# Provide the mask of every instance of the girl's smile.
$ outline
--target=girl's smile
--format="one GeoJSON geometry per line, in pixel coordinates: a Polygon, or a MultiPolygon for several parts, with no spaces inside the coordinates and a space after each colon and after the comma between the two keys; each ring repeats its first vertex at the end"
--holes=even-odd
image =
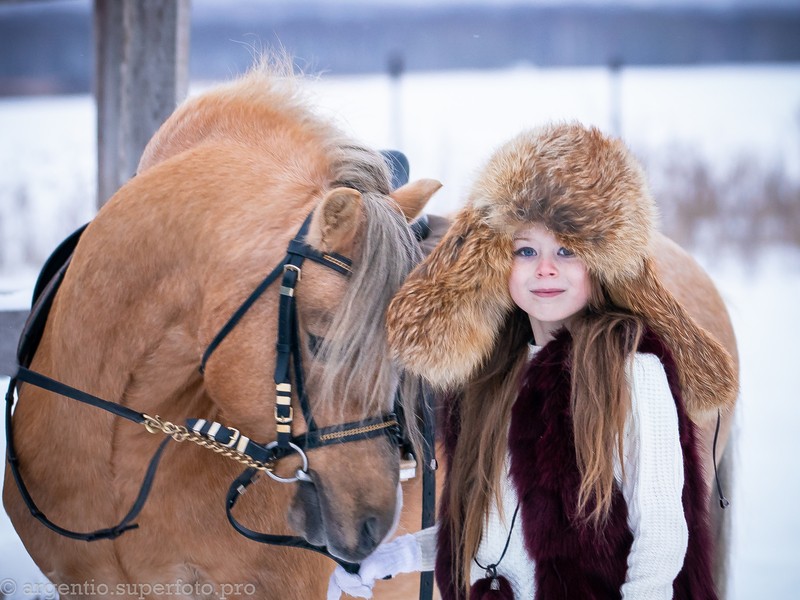
{"type": "Polygon", "coordinates": [[[565,291],[562,289],[536,289],[531,292],[539,297],[546,298],[554,297],[560,295],[565,291]]]}

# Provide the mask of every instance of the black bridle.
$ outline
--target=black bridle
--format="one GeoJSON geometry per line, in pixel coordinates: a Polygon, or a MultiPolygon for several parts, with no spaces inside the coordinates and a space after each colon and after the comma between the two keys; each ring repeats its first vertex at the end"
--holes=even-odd
{"type": "MultiPolygon", "coordinates": [[[[281,277],[275,373],[276,401],[274,412],[277,439],[266,446],[260,446],[240,435],[238,431],[195,420],[188,421],[189,429],[232,447],[262,463],[275,461],[294,451],[305,459],[304,449],[311,449],[330,444],[361,440],[389,433],[399,440],[400,432],[396,415],[392,412],[375,418],[322,428],[318,428],[314,420],[305,389],[305,379],[295,298],[295,290],[301,276],[303,262],[307,259],[317,262],[345,276],[351,273],[351,260],[339,254],[320,252],[306,243],[305,238],[311,219],[310,214],[288,245],[285,257],[238,308],[209,344],[201,359],[200,372],[205,373],[206,366],[213,353],[256,301],[277,279],[281,277]],[[307,428],[307,433],[292,437],[291,426],[294,419],[292,405],[292,374],[295,389],[307,428]]],[[[294,478],[282,478],[270,473],[273,479],[283,482],[306,480],[305,469],[301,469],[294,478]]]]}
{"type": "MultiPolygon", "coordinates": [[[[200,372],[204,373],[208,359],[254,303],[277,279],[281,277],[276,367],[275,372],[276,396],[275,410],[276,440],[265,445],[254,442],[235,429],[201,419],[190,419],[185,426],[179,426],[89,394],[27,368],[35,350],[27,346],[24,332],[18,356],[20,364],[16,375],[10,380],[6,396],[6,423],[7,457],[11,471],[23,499],[32,516],[54,532],[72,539],[90,541],[115,538],[138,525],[133,522],[144,506],[163,452],[170,437],[179,441],[188,439],[249,466],[231,485],[226,497],[226,512],[231,525],[244,536],[262,543],[309,549],[326,555],[351,572],[357,572],[359,566],[331,555],[325,547],[312,546],[301,537],[260,533],[247,528],[234,518],[232,510],[238,498],[261,470],[278,482],[308,481],[308,461],[305,451],[327,445],[367,439],[387,434],[399,442],[402,436],[398,419],[393,412],[369,419],[321,428],[316,426],[306,395],[299,330],[294,292],[301,275],[301,267],[306,259],[320,263],[345,276],[351,273],[351,260],[335,253],[322,253],[307,244],[304,239],[311,219],[310,214],[287,247],[286,256],[258,286],[234,313],[208,346],[201,359],[200,372]],[[90,532],[76,532],[55,524],[37,507],[21,476],[18,457],[13,442],[12,409],[18,385],[24,382],[105,410],[117,416],[145,426],[152,433],[162,432],[169,436],[162,441],[151,459],[136,499],[127,515],[115,526],[90,532]],[[291,478],[280,477],[273,472],[274,463],[293,452],[300,454],[303,464],[291,478]],[[292,380],[307,427],[307,432],[292,437],[292,380]]],[[[430,483],[435,466],[432,451],[432,415],[425,415],[424,423],[430,422],[423,475],[428,484],[424,502],[428,507],[423,527],[433,523],[433,487],[430,483]]],[[[55,275],[48,297],[38,297],[36,304],[51,302],[68,264],[68,258],[55,275]]],[[[33,307],[31,316],[39,315],[25,329],[43,330],[47,311],[33,307]]]]}

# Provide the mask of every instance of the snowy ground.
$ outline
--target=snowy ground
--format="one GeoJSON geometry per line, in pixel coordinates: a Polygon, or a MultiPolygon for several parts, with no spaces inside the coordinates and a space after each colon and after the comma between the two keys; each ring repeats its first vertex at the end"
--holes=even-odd
{"type": "MultiPolygon", "coordinates": [[[[800,439],[794,429],[800,418],[800,371],[793,343],[800,335],[800,322],[794,313],[800,293],[800,254],[795,250],[775,250],[741,259],[723,256],[700,257],[727,300],[739,341],[742,369],[742,395],[737,416],[737,485],[732,495],[735,526],[732,568],[732,599],[767,598],[778,600],[796,598],[800,583],[800,515],[794,507],[800,485],[793,459],[800,454],[800,439]]],[[[320,105],[360,139],[377,147],[400,147],[411,157],[412,177],[436,177],[447,184],[431,205],[431,212],[445,212],[457,207],[474,171],[493,148],[519,130],[552,119],[576,119],[611,130],[611,81],[603,69],[543,70],[523,67],[490,73],[442,73],[407,76],[398,88],[382,77],[324,78],[312,87],[320,105]]],[[[782,164],[796,176],[800,167],[800,65],[682,69],[627,69],[621,75],[622,135],[639,153],[651,156],[675,145],[707,158],[714,168],[724,170],[745,152],[764,164],[782,164]]],[[[61,238],[93,215],[94,173],[94,109],[88,96],[71,98],[9,99],[0,101],[0,308],[25,308],[38,266],[61,238]]],[[[0,591],[14,598],[32,597],[33,583],[44,580],[26,554],[4,514],[0,510],[0,591]]]]}

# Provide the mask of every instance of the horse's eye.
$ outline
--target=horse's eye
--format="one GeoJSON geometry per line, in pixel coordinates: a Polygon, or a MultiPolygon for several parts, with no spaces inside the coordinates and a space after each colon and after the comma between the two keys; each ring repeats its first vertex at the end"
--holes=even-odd
{"type": "Polygon", "coordinates": [[[309,332],[308,333],[308,344],[309,350],[316,358],[320,358],[318,355],[324,340],[321,336],[317,336],[309,332]]]}

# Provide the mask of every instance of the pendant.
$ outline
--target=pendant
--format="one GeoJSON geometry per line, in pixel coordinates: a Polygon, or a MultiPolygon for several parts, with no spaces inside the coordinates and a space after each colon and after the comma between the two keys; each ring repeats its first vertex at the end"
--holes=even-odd
{"type": "Polygon", "coordinates": [[[485,577],[476,581],[471,587],[469,595],[469,600],[514,600],[514,593],[510,583],[505,577],[494,574],[493,576],[485,577]]]}

